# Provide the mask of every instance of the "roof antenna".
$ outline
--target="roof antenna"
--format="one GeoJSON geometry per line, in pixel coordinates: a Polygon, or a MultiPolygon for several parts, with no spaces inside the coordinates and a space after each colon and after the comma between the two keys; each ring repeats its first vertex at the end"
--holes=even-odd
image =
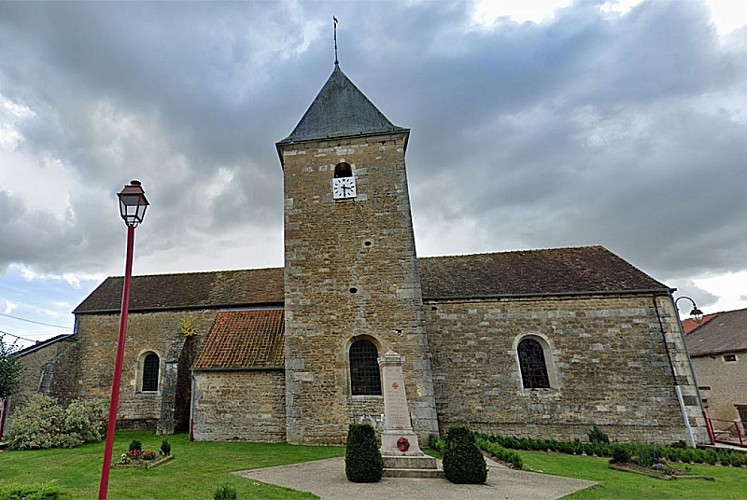
{"type": "Polygon", "coordinates": [[[338,59],[337,40],[336,34],[338,21],[334,15],[333,16],[333,21],[334,41],[334,45],[335,59],[334,64],[337,66],[339,63],[338,59]]]}

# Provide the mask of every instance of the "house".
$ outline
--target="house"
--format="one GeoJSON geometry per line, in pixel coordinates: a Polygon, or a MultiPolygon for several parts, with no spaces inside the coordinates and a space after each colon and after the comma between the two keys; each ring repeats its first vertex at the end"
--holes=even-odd
{"type": "Polygon", "coordinates": [[[710,319],[691,331],[686,338],[687,344],[704,402],[715,431],[730,432],[736,433],[735,422],[741,422],[740,432],[744,432],[747,419],[747,309],[722,312],[710,315],[710,319]]]}

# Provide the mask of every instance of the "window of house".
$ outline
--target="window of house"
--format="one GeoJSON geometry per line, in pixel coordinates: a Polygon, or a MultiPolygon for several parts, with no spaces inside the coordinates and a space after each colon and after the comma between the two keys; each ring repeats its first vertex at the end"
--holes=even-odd
{"type": "Polygon", "coordinates": [[[143,361],[142,382],[141,390],[144,392],[157,392],[158,387],[160,360],[157,354],[150,352],[145,357],[143,361]]]}
{"type": "Polygon", "coordinates": [[[537,340],[530,338],[525,338],[518,345],[517,351],[521,374],[523,387],[527,389],[544,388],[550,388],[550,384],[544,350],[541,344],[537,340]]]}
{"type": "Polygon", "coordinates": [[[738,359],[736,354],[726,354],[722,356],[723,361],[726,362],[736,362],[738,359]]]}
{"type": "Polygon", "coordinates": [[[351,391],[352,395],[382,395],[381,387],[380,374],[378,362],[378,352],[376,346],[369,340],[362,339],[356,341],[350,346],[349,353],[349,357],[351,381],[351,391]]]}
{"type": "Polygon", "coordinates": [[[334,178],[348,177],[352,177],[352,168],[350,164],[343,162],[336,165],[334,173],[334,178]]]}

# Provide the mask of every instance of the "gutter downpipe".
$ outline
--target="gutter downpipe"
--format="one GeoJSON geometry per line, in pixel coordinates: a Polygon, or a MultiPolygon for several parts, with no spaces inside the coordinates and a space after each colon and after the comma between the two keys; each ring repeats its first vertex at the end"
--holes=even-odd
{"type": "Polygon", "coordinates": [[[195,393],[195,380],[194,371],[192,368],[191,373],[191,386],[190,409],[189,432],[189,441],[192,442],[194,441],[194,415],[195,393]]]}
{"type": "Polygon", "coordinates": [[[697,381],[696,372],[691,358],[679,315],[679,311],[674,298],[670,296],[672,299],[677,319],[679,335],[684,347],[688,362],[693,378],[693,383],[695,387],[697,398],[706,427],[711,445],[715,445],[716,444],[714,431],[709,418],[699,389],[699,385],[697,381]]]}
{"type": "MultiPolygon", "coordinates": [[[[677,372],[666,342],[666,335],[661,318],[656,300],[656,296],[652,296],[653,303],[664,342],[664,346],[672,372],[674,387],[682,417],[689,437],[691,448],[696,448],[697,446],[691,425],[690,425],[683,399],[682,392],[677,379],[677,372]]],[[[675,305],[675,311],[677,315],[678,322],[679,324],[679,316],[675,305]]]]}

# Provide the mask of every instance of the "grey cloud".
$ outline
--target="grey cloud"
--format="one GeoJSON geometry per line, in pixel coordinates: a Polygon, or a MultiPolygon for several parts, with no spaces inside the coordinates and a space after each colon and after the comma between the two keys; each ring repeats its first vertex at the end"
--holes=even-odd
{"type": "MultiPolygon", "coordinates": [[[[82,186],[74,227],[22,216],[28,234],[41,229],[52,251],[42,251],[40,243],[24,243],[0,262],[20,260],[37,267],[94,271],[112,268],[118,257],[122,229],[109,219],[113,193],[133,177],[142,180],[153,206],[141,234],[140,253],[169,267],[189,239],[193,252],[210,253],[210,244],[240,245],[224,236],[231,231],[265,235],[282,232],[282,174],[273,144],[291,131],[332,70],[331,14],[338,16],[341,66],[392,122],[413,129],[407,160],[417,222],[481,228],[468,251],[592,244],[604,244],[656,277],[685,280],[700,273],[747,269],[747,208],[744,202],[745,123],[731,106],[746,82],[746,45],[735,38],[722,45],[708,20],[706,8],[698,2],[648,1],[624,16],[600,13],[596,2],[579,2],[558,12],[554,21],[518,24],[504,18],[491,30],[469,29],[470,4],[457,2],[260,3],[0,3],[0,92],[37,113],[21,125],[27,152],[58,157],[78,172],[82,186]],[[233,180],[208,196],[202,191],[224,172],[233,180]]],[[[423,253],[438,254],[437,237],[430,230],[416,228],[416,234],[429,234],[423,253]]]]}

